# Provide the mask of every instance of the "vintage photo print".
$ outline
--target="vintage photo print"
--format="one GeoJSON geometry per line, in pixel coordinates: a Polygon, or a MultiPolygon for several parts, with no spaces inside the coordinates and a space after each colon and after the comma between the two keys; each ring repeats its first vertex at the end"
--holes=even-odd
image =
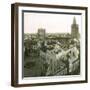
{"type": "Polygon", "coordinates": [[[75,16],[73,13],[55,12],[50,12],[36,11],[38,12],[32,11],[24,11],[24,17],[23,15],[24,21],[24,45],[23,49],[24,53],[24,72],[23,70],[24,77],[32,77],[51,76],[57,76],[76,75],[80,75],[80,39],[81,29],[82,23],[81,25],[82,18],[80,13],[76,13],[75,16]]]}

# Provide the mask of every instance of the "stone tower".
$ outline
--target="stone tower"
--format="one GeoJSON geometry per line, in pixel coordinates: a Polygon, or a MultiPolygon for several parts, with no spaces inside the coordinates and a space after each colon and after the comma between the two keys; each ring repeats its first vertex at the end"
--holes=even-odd
{"type": "Polygon", "coordinates": [[[76,22],[76,18],[74,16],[73,20],[73,24],[71,26],[71,34],[72,38],[80,39],[79,38],[79,31],[78,24],[76,22]]]}
{"type": "Polygon", "coordinates": [[[45,41],[45,29],[41,28],[38,29],[38,34],[37,35],[39,40],[41,41],[45,41]]]}

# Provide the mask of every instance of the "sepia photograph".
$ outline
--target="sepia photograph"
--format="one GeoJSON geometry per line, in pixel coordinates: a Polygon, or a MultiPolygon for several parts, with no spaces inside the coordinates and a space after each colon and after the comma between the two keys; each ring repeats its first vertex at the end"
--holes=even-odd
{"type": "Polygon", "coordinates": [[[50,85],[76,83],[87,83],[87,7],[71,6],[54,5],[34,4],[18,3],[16,3],[11,5],[11,23],[12,21],[11,27],[12,31],[11,32],[11,38],[12,36],[11,43],[12,52],[11,55],[11,81],[12,86],[18,87],[19,86],[27,86],[46,85],[50,85]]]}
{"type": "Polygon", "coordinates": [[[24,13],[24,50],[24,77],[32,77],[49,76],[53,76],[70,75],[79,75],[80,73],[80,41],[81,23],[81,14],[74,15],[71,13],[66,14],[62,13],[59,14],[55,13],[48,14],[47,12],[45,13],[40,12],[34,13],[28,11],[24,13]]]}

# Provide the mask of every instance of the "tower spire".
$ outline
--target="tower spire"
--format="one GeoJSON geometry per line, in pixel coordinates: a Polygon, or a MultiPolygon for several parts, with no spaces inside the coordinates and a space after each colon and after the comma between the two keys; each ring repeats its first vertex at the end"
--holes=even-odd
{"type": "Polygon", "coordinates": [[[74,15],[73,22],[73,23],[71,27],[71,32],[72,38],[77,38],[78,40],[79,36],[79,32],[78,25],[76,22],[76,19],[74,15]]]}
{"type": "Polygon", "coordinates": [[[73,20],[73,24],[76,24],[76,18],[74,16],[73,20]]]}

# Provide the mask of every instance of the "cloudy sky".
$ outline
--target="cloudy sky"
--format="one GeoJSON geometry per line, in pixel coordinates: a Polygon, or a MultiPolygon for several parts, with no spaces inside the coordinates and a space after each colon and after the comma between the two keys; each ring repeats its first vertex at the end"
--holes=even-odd
{"type": "Polygon", "coordinates": [[[73,18],[75,17],[76,18],[76,22],[79,26],[79,32],[81,32],[81,15],[71,15],[67,14],[69,15],[65,14],[52,14],[38,13],[24,13],[24,33],[37,33],[38,28],[42,28],[46,29],[46,32],[49,33],[61,33],[65,32],[66,33],[70,33],[71,31],[71,25],[73,22],[73,18]]]}

